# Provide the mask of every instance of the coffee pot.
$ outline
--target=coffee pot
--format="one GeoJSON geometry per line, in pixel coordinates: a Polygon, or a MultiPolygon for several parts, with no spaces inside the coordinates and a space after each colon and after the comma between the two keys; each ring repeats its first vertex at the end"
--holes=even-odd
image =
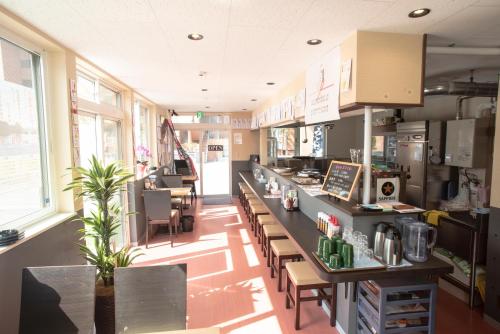
{"type": "Polygon", "coordinates": [[[374,241],[374,256],[380,259],[382,259],[383,258],[384,246],[386,230],[387,230],[388,226],[386,223],[379,223],[376,228],[376,231],[374,241]]]}
{"type": "Polygon", "coordinates": [[[392,266],[396,266],[401,264],[403,257],[403,245],[401,237],[401,233],[394,227],[390,227],[386,229],[384,244],[383,259],[385,263],[392,266]]]}
{"type": "Polygon", "coordinates": [[[406,232],[405,249],[406,258],[411,261],[419,262],[423,262],[427,261],[428,257],[428,253],[431,248],[435,245],[437,238],[437,230],[433,227],[421,222],[416,222],[418,223],[413,223],[406,226],[406,232]]]}

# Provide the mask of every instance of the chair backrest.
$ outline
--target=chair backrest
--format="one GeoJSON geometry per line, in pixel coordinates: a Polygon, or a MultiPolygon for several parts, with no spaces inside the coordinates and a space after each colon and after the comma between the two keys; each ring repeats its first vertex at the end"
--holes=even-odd
{"type": "Polygon", "coordinates": [[[189,168],[187,161],[183,159],[175,159],[174,162],[175,169],[179,174],[179,168],[189,168]]]}
{"type": "Polygon", "coordinates": [[[167,188],[179,188],[183,186],[182,175],[178,174],[173,174],[169,175],[166,175],[162,176],[162,180],[164,184],[167,188]]]}
{"type": "Polygon", "coordinates": [[[171,200],[171,194],[170,190],[144,190],[144,199],[146,219],[153,220],[169,220],[171,216],[172,205],[171,200]]]}
{"type": "Polygon", "coordinates": [[[142,267],[116,268],[114,273],[115,293],[115,315],[116,333],[137,333],[176,330],[182,330],[186,328],[187,277],[187,264],[177,264],[175,265],[166,265],[142,267]]]}
{"type": "Polygon", "coordinates": [[[81,333],[93,333],[94,324],[96,267],[87,265],[71,266],[31,267],[23,269],[22,278],[21,308],[19,333],[23,334],[48,333],[56,334],[81,333]]]}

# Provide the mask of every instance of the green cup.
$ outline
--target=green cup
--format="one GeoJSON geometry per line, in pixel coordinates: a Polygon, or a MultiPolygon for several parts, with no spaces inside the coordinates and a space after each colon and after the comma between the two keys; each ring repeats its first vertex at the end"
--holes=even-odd
{"type": "Polygon", "coordinates": [[[345,243],[343,239],[339,238],[335,241],[336,245],[335,248],[336,254],[340,254],[338,255],[342,256],[342,245],[345,243]]]}
{"type": "Polygon", "coordinates": [[[334,249],[333,248],[333,253],[336,254],[338,253],[337,248],[337,240],[341,239],[341,238],[337,236],[334,236],[330,239],[332,240],[334,249]]]}
{"type": "Polygon", "coordinates": [[[352,244],[344,243],[342,247],[342,254],[343,264],[345,268],[353,268],[354,261],[353,260],[354,256],[353,255],[353,246],[352,244]]]}
{"type": "Polygon", "coordinates": [[[322,257],[325,262],[328,262],[330,258],[330,256],[333,252],[333,242],[330,240],[328,239],[324,242],[323,255],[322,257]]]}
{"type": "Polygon", "coordinates": [[[332,269],[340,269],[342,266],[342,258],[337,254],[333,254],[330,256],[329,267],[332,269]]]}
{"type": "Polygon", "coordinates": [[[321,235],[318,240],[318,244],[317,255],[319,255],[321,258],[323,255],[324,243],[327,239],[328,240],[327,236],[321,235]]]}

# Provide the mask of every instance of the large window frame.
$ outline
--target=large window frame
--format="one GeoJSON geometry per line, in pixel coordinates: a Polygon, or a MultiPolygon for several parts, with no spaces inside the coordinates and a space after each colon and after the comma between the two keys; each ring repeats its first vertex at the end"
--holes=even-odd
{"type": "Polygon", "coordinates": [[[152,157],[148,157],[142,156],[138,152],[138,147],[142,145],[148,149],[152,155],[151,130],[151,106],[147,103],[141,99],[137,98],[134,103],[133,110],[133,125],[134,147],[134,156],[137,161],[143,161],[145,160],[150,161],[152,157]],[[145,129],[145,133],[141,133],[141,128],[145,129]],[[144,111],[144,117],[140,116],[142,111],[144,111]],[[140,124],[142,120],[144,120],[144,124],[140,124]],[[141,140],[144,139],[144,142],[141,140]]]}
{"type": "Polygon", "coordinates": [[[46,106],[46,98],[47,94],[45,80],[47,76],[46,55],[44,51],[40,48],[7,31],[0,29],[0,39],[17,47],[27,52],[31,55],[31,68],[33,83],[33,87],[35,94],[38,135],[38,140],[40,159],[41,193],[41,207],[37,210],[18,217],[11,220],[0,225],[0,229],[18,229],[23,230],[38,222],[51,216],[56,213],[56,196],[51,182],[54,178],[54,165],[49,150],[49,139],[50,133],[49,124],[50,124],[46,106]]]}

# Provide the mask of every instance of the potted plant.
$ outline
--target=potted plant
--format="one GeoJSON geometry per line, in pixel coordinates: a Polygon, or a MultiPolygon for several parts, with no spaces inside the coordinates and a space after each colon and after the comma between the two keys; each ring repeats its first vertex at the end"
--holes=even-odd
{"type": "Polygon", "coordinates": [[[81,167],[71,168],[78,174],[65,190],[75,190],[77,197],[90,201],[95,207],[90,213],[77,219],[83,222],[84,227],[79,231],[82,235],[79,247],[85,259],[91,264],[97,266],[96,289],[95,322],[97,333],[115,333],[114,312],[114,267],[128,267],[138,255],[137,249],[131,251],[129,246],[116,250],[112,242],[112,238],[120,227],[120,220],[122,208],[117,200],[124,189],[127,181],[134,175],[124,170],[119,163],[114,163],[104,166],[94,155],[90,160],[90,165],[88,169],[81,167]]]}

